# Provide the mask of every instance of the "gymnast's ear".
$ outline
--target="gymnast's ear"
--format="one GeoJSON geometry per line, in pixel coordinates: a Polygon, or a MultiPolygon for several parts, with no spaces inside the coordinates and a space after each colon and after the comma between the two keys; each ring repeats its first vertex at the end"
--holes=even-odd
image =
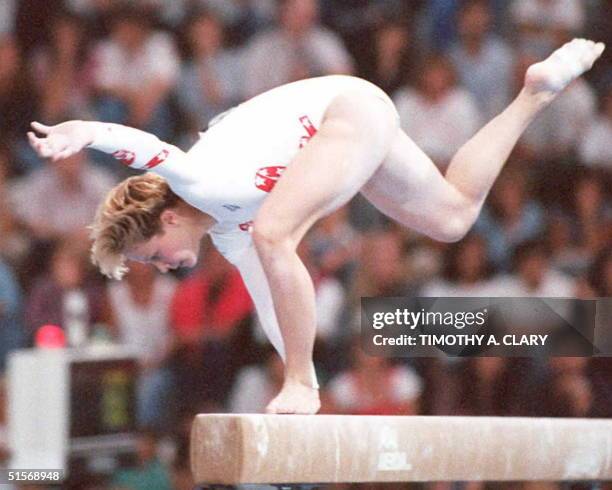
{"type": "Polygon", "coordinates": [[[180,223],[181,216],[173,209],[166,209],[161,212],[160,218],[162,225],[171,226],[175,226],[180,223]]]}

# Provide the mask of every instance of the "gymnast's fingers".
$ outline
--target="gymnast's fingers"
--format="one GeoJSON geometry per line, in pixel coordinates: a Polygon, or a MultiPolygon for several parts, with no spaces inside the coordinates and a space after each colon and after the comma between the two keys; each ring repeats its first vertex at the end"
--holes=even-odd
{"type": "Polygon", "coordinates": [[[60,151],[55,153],[52,158],[52,161],[55,162],[65,159],[75,154],[76,153],[72,147],[68,147],[60,151]]]}
{"type": "Polygon", "coordinates": [[[34,122],[31,122],[31,127],[36,131],[45,135],[47,135],[51,132],[52,128],[51,126],[47,126],[43,124],[36,121],[32,121],[34,122]]]}
{"type": "Polygon", "coordinates": [[[49,148],[44,139],[36,137],[33,132],[27,132],[29,142],[32,147],[40,157],[47,158],[51,149],[49,148]]]}

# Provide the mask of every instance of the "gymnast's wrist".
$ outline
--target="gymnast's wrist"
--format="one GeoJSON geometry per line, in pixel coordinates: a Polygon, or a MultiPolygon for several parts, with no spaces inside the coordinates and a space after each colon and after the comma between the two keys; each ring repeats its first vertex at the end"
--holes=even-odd
{"type": "Polygon", "coordinates": [[[86,137],[88,141],[85,147],[107,152],[115,151],[116,142],[114,141],[116,138],[112,130],[111,125],[105,123],[93,121],[83,121],[84,128],[87,136],[86,137]]]}

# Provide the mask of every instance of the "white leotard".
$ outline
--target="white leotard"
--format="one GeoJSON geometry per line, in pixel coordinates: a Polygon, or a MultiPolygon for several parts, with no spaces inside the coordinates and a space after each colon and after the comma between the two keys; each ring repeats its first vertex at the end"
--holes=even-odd
{"type": "Polygon", "coordinates": [[[250,227],[258,209],[282,173],[300,150],[316,133],[332,100],[341,93],[358,91],[374,95],[393,105],[390,99],[381,89],[362,79],[346,76],[329,76],[294,82],[266,92],[221,115],[186,154],[177,148],[141,131],[112,124],[104,124],[91,147],[113,154],[129,166],[157,173],[165,177],[174,192],[191,205],[215,218],[218,223],[209,231],[214,244],[227,259],[239,268],[257,309],[261,323],[273,344],[283,356],[284,351],[267,281],[251,240],[250,227]]]}

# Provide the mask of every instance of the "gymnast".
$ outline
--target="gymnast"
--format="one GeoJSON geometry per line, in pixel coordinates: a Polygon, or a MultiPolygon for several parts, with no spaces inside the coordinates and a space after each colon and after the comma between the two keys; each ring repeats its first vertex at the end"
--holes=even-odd
{"type": "Polygon", "coordinates": [[[604,49],[604,44],[577,38],[555,51],[550,57],[527,68],[524,86],[514,101],[459,149],[444,175],[399,127],[398,115],[389,97],[379,88],[356,77],[330,76],[297,81],[266,92],[217,117],[187,153],[145,132],[119,125],[89,121],[69,121],[50,127],[34,121],[28,140],[40,157],[56,162],[89,147],[110,154],[130,167],[151,172],[128,178],[113,189],[99,208],[92,226],[92,260],[105,275],[119,280],[126,271],[125,260],[150,263],[162,271],[196,266],[201,238],[208,233],[219,251],[239,269],[253,300],[264,330],[286,363],[283,388],[266,409],[268,413],[317,413],[320,403],[312,356],[315,333],[315,299],[313,283],[296,252],[298,243],[317,220],[346,203],[359,191],[386,216],[437,240],[448,242],[460,240],[474,223],[493,184],[519,137],[538,113],[551,102],[560,91],[592,66],[604,49]]]}

